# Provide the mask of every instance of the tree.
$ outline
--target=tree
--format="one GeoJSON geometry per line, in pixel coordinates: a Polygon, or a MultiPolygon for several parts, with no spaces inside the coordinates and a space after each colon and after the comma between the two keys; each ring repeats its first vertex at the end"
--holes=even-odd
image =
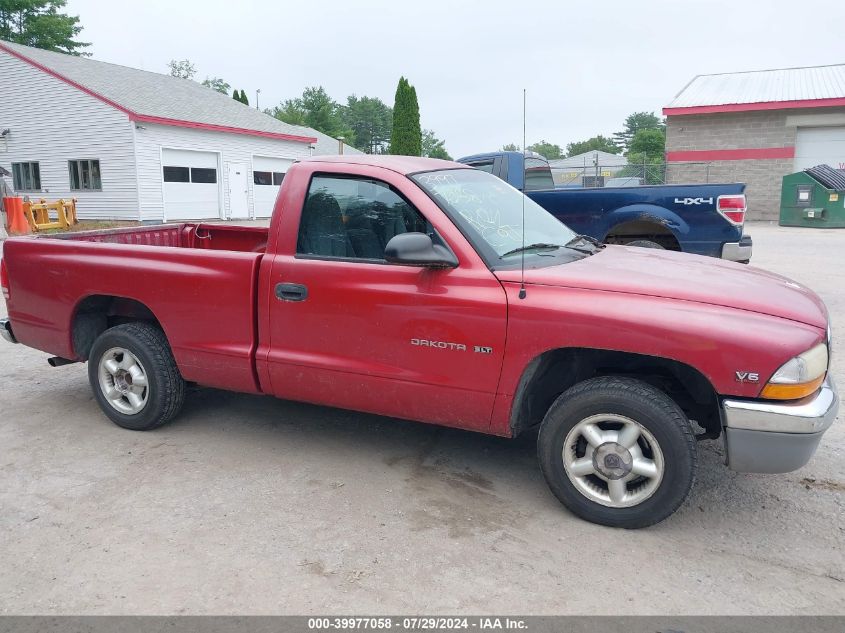
{"type": "Polygon", "coordinates": [[[230,84],[224,81],[223,79],[215,77],[211,78],[207,77],[202,83],[202,85],[212,89],[223,94],[228,95],[229,91],[231,88],[230,84]]]}
{"type": "Polygon", "coordinates": [[[244,90],[242,89],[241,88],[240,95],[240,102],[248,106],[249,105],[249,101],[247,96],[244,90]]]}
{"type": "Polygon", "coordinates": [[[0,0],[0,39],[38,48],[80,56],[91,55],[82,50],[91,44],[73,39],[82,31],[78,16],[71,16],[58,11],[66,6],[66,0],[0,0]]]}
{"type": "Polygon", "coordinates": [[[396,155],[420,156],[422,149],[422,136],[418,102],[415,88],[402,76],[397,86],[393,111],[393,127],[391,136],[390,153],[396,155]]]}
{"type": "Polygon", "coordinates": [[[171,76],[191,80],[196,75],[196,69],[194,64],[190,60],[186,59],[178,61],[174,59],[169,62],[168,65],[171,76]]]}
{"type": "Polygon", "coordinates": [[[554,160],[562,157],[562,152],[560,146],[542,140],[539,142],[529,146],[526,149],[530,151],[536,152],[548,160],[554,160]]]}
{"type": "Polygon", "coordinates": [[[301,97],[286,100],[269,111],[270,114],[286,122],[297,125],[304,125],[336,138],[342,137],[352,145],[354,140],[354,133],[343,121],[341,115],[341,106],[330,97],[322,86],[307,87],[303,92],[301,97]]]}
{"type": "Polygon", "coordinates": [[[305,126],[307,113],[303,107],[300,99],[289,99],[276,106],[265,110],[266,113],[284,122],[294,125],[298,125],[305,126]]]}
{"type": "Polygon", "coordinates": [[[520,146],[516,144],[510,143],[509,143],[502,146],[501,151],[520,151],[520,146]]]}
{"type": "Polygon", "coordinates": [[[341,108],[340,116],[344,124],[351,132],[350,142],[356,147],[370,154],[382,154],[387,153],[389,147],[393,122],[393,110],[379,99],[365,96],[359,98],[353,94],[347,98],[347,104],[345,108],[341,108]]]}
{"type": "Polygon", "coordinates": [[[427,129],[422,131],[421,152],[423,157],[438,158],[448,160],[452,160],[452,158],[445,149],[443,140],[438,139],[432,130],[427,129]]]}
{"type": "Polygon", "coordinates": [[[626,118],[624,130],[613,135],[616,144],[627,150],[635,134],[642,129],[654,129],[665,130],[665,124],[663,120],[652,112],[634,112],[626,118]]]}
{"type": "Polygon", "coordinates": [[[665,151],[665,132],[661,129],[639,129],[635,134],[630,142],[628,149],[628,156],[635,154],[645,155],[649,159],[660,159],[662,162],[665,151]]]}
{"type": "Polygon", "coordinates": [[[236,89],[235,89],[232,94],[232,98],[237,101],[240,102],[240,95],[238,90],[236,89]]]}
{"type": "Polygon", "coordinates": [[[616,145],[612,139],[605,137],[600,134],[585,141],[575,142],[567,144],[566,151],[567,158],[591,151],[602,151],[617,154],[620,152],[620,148],[616,145]]]}

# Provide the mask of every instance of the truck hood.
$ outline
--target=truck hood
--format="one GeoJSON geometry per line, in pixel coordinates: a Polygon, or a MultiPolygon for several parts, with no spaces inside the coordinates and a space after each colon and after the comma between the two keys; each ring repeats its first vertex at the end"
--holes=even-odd
{"type": "MultiPolygon", "coordinates": [[[[811,290],[782,276],[751,266],[700,256],[656,249],[618,246],[607,246],[602,251],[580,260],[556,266],[525,270],[525,283],[652,296],[728,307],[788,319],[823,329],[827,327],[827,310],[820,298],[811,290]]],[[[520,269],[495,271],[500,281],[520,283],[520,269]]]]}

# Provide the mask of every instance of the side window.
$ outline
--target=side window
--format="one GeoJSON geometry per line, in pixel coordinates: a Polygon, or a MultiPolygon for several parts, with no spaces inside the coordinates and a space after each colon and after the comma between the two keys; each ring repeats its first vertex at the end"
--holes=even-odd
{"type": "Polygon", "coordinates": [[[493,173],[494,169],[494,162],[491,158],[491,160],[480,161],[480,162],[469,163],[472,167],[485,172],[489,173],[493,173]]]}
{"type": "Polygon", "coordinates": [[[385,244],[395,235],[407,232],[427,232],[427,224],[423,217],[392,188],[384,182],[371,179],[324,176],[315,176],[311,182],[302,213],[298,237],[297,253],[303,255],[374,260],[383,260],[385,244]]]}

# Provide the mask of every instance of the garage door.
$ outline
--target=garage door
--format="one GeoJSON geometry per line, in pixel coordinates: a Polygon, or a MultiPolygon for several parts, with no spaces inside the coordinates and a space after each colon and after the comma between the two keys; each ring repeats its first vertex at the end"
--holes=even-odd
{"type": "Polygon", "coordinates": [[[294,160],[291,159],[257,156],[253,157],[253,173],[255,212],[255,218],[271,217],[276,198],[285,173],[294,160]]]}
{"type": "Polygon", "coordinates": [[[845,127],[819,127],[817,128],[798,128],[797,135],[796,151],[794,169],[798,171],[821,164],[826,164],[837,169],[845,169],[845,127]]]}
{"type": "Polygon", "coordinates": [[[168,149],[162,149],[162,168],[165,214],[168,221],[175,220],[214,219],[220,218],[220,192],[218,166],[218,155],[213,152],[208,152],[168,149]]]}

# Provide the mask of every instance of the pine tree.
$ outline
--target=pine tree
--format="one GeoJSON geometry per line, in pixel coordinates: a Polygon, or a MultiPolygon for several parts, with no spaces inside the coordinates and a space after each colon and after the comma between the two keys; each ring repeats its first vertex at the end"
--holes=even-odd
{"type": "Polygon", "coordinates": [[[249,102],[246,94],[244,90],[242,88],[241,93],[241,99],[240,99],[242,103],[248,106],[249,102]]]}
{"type": "Polygon", "coordinates": [[[415,90],[403,76],[399,81],[396,92],[393,113],[393,125],[390,150],[390,154],[401,155],[420,156],[421,152],[422,136],[419,113],[419,107],[415,90]]]}
{"type": "Polygon", "coordinates": [[[240,92],[236,89],[235,89],[232,94],[232,98],[235,100],[239,102],[241,101],[239,93],[240,92]]]}

